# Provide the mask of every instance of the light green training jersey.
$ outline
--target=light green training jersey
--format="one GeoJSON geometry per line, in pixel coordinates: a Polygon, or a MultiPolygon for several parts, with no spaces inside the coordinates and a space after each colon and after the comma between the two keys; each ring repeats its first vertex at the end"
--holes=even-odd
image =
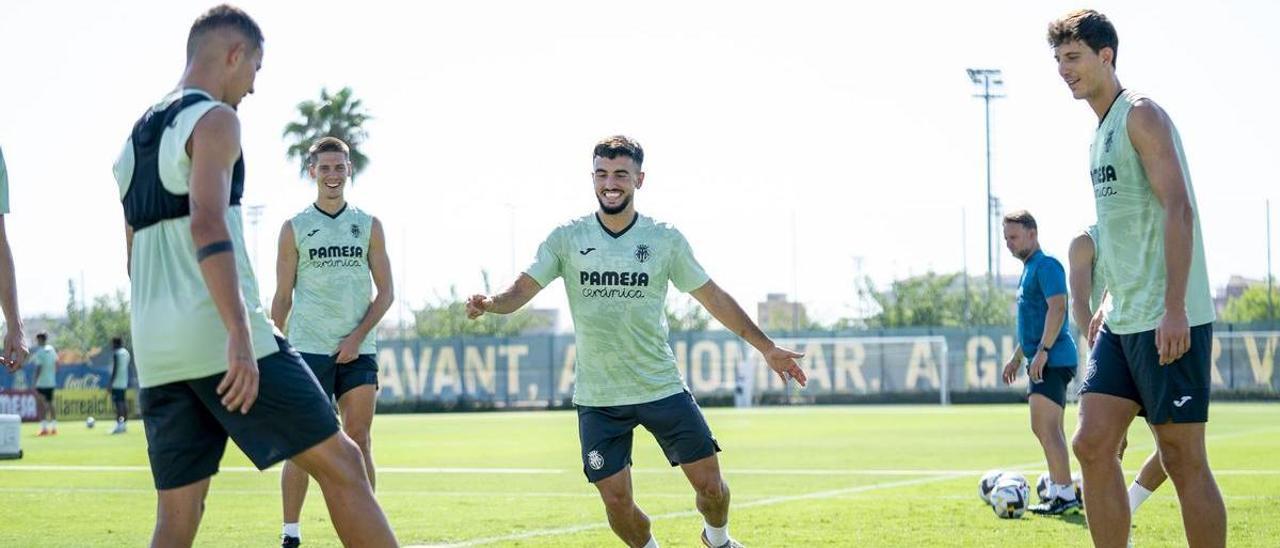
{"type": "Polygon", "coordinates": [[[45,344],[35,350],[32,354],[31,361],[40,367],[39,375],[36,381],[36,388],[57,388],[56,370],[57,358],[57,352],[51,345],[45,344]]]}
{"type": "Polygon", "coordinates": [[[665,306],[668,282],[684,293],[691,292],[710,281],[682,234],[674,227],[637,214],[631,225],[619,233],[610,233],[593,213],[556,228],[540,246],[533,264],[525,271],[542,287],[563,276],[575,328],[576,358],[574,404],[597,407],[647,403],[681,392],[685,387],[669,344],[665,306]]]}
{"type": "MultiPolygon", "coordinates": [[[[298,258],[292,313],[288,321],[288,339],[299,352],[331,355],[336,353],[340,342],[360,324],[371,304],[372,282],[368,256],[373,217],[348,203],[335,215],[330,215],[313,205],[293,217],[291,222],[298,258]]],[[[360,345],[359,354],[375,354],[375,331],[371,329],[360,345]]]]}
{"type": "Polygon", "coordinates": [[[6,164],[4,158],[2,149],[0,149],[0,215],[8,214],[10,212],[9,201],[8,176],[6,164]]]}
{"type": "MultiPolygon", "coordinates": [[[[1091,171],[1097,215],[1098,238],[1095,242],[1095,255],[1105,266],[1103,274],[1110,297],[1103,308],[1108,329],[1117,334],[1130,334],[1154,330],[1163,316],[1166,281],[1164,226],[1164,210],[1153,191],[1138,154],[1131,143],[1127,126],[1131,109],[1144,96],[1126,90],[1121,92],[1099,124],[1091,150],[1091,171]]],[[[1196,326],[1214,322],[1215,314],[1209,288],[1204,249],[1195,196],[1179,134],[1174,127],[1172,137],[1192,209],[1193,235],[1191,262],[1185,300],[1188,325],[1196,326]]]]}
{"type": "MultiPolygon", "coordinates": [[[[226,371],[228,335],[201,273],[191,232],[190,215],[164,220],[134,231],[131,257],[132,335],[139,385],[144,388],[215,375],[226,371]]],[[[232,107],[211,99],[183,109],[163,131],[154,160],[162,189],[145,189],[185,198],[189,192],[191,161],[186,146],[200,118],[214,109],[232,107]]],[[[262,305],[256,280],[246,249],[239,204],[228,207],[225,215],[256,360],[280,351],[274,329],[262,305]]],[[[113,169],[122,201],[132,186],[135,163],[134,142],[129,137],[113,169]]],[[[160,114],[184,96],[194,94],[209,95],[197,89],[185,89],[170,94],[151,109],[151,114],[160,114]]]]}
{"type": "Polygon", "coordinates": [[[123,348],[119,348],[113,352],[112,389],[127,389],[129,384],[129,367],[131,356],[127,349],[123,348]]]}

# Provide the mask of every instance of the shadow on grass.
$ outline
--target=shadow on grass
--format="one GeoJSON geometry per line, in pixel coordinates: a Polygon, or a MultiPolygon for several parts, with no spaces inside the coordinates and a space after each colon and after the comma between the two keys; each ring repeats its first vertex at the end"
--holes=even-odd
{"type": "Polygon", "coordinates": [[[1077,513],[1075,514],[1054,516],[1044,515],[1039,517],[1047,519],[1055,519],[1062,522],[1076,525],[1087,530],[1087,525],[1085,515],[1082,513],[1077,513]]]}

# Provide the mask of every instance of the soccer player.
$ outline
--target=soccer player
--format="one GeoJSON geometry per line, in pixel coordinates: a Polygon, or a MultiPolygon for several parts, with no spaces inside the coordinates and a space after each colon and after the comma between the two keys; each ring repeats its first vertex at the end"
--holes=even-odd
{"type": "Polygon", "coordinates": [[[1070,335],[1067,319],[1067,282],[1065,272],[1060,262],[1042,251],[1038,241],[1038,228],[1034,217],[1028,211],[1018,211],[1006,215],[1003,220],[1004,236],[1008,250],[1024,264],[1017,299],[1017,324],[1018,346],[1002,372],[1006,383],[1014,383],[1025,357],[1030,359],[1027,369],[1030,382],[1028,398],[1032,430],[1044,451],[1051,482],[1047,501],[1029,507],[1033,513],[1055,515],[1080,512],[1081,506],[1072,481],[1063,423],[1067,386],[1074,377],[1078,360],[1076,344],[1070,335]]]}
{"type": "MultiPolygon", "coordinates": [[[[287,331],[289,339],[318,379],[327,397],[336,398],[343,430],[361,449],[371,486],[376,485],[370,438],[370,429],[376,405],[378,379],[374,328],[393,303],[392,277],[381,221],[346,202],[344,194],[352,169],[349,146],[337,138],[327,137],[317,140],[309,149],[308,173],[316,185],[317,197],[314,203],[283,224],[279,238],[277,285],[271,312],[276,327],[287,331]],[[377,288],[376,296],[371,295],[371,285],[377,288]]],[[[301,545],[299,520],[309,481],[305,471],[286,460],[281,479],[284,514],[283,547],[301,545]]]]}
{"type": "MultiPolygon", "coordinates": [[[[1078,325],[1085,331],[1091,349],[1102,324],[1100,309],[1106,293],[1101,274],[1102,263],[1096,260],[1095,245],[1097,238],[1097,225],[1091,225],[1087,230],[1076,236],[1070,244],[1069,253],[1070,274],[1069,278],[1071,293],[1078,297],[1071,302],[1072,312],[1078,325]],[[1090,295],[1085,300],[1082,295],[1090,295]]],[[[1131,515],[1166,480],[1167,476],[1160,462],[1158,448],[1145,461],[1139,473],[1129,488],[1128,497],[1131,515]]],[[[1127,443],[1127,438],[1122,442],[1119,454],[1122,461],[1127,443]]]]}
{"type": "Polygon", "coordinates": [[[338,536],[346,545],[393,546],[397,542],[372,492],[359,449],[340,429],[317,381],[295,351],[274,330],[262,307],[246,250],[239,204],[245,180],[236,107],[252,89],[263,58],[263,36],[256,22],[238,8],[220,5],[201,15],[189,29],[186,66],[177,88],[146,112],[132,129],[114,169],[124,210],[133,303],[131,325],[140,389],[139,397],[158,504],[152,546],[191,546],[201,520],[207,491],[230,437],[260,470],[288,458],[319,480],[338,536]]]}
{"type": "Polygon", "coordinates": [[[54,396],[57,385],[57,351],[47,341],[48,337],[46,333],[41,332],[36,335],[36,347],[30,356],[30,360],[36,364],[36,386],[37,394],[44,411],[38,436],[57,435],[57,429],[56,410],[54,406],[54,396]]]}
{"type": "Polygon", "coordinates": [[[1194,548],[1226,545],[1226,508],[1206,457],[1205,430],[1209,408],[1213,310],[1194,192],[1177,130],[1166,112],[1149,98],[1123,87],[1116,74],[1118,36],[1106,16],[1092,10],[1079,10],[1049,24],[1047,35],[1061,76],[1076,99],[1086,100],[1099,121],[1089,155],[1098,226],[1097,256],[1104,266],[1102,275],[1109,296],[1102,308],[1104,321],[1091,352],[1089,375],[1081,385],[1080,419],[1072,446],[1083,470],[1090,533],[1096,546],[1124,546],[1130,531],[1131,512],[1125,502],[1124,476],[1116,454],[1131,421],[1142,410],[1155,435],[1162,463],[1177,490],[1188,544],[1194,548]]]}
{"type": "Polygon", "coordinates": [[[112,401],[116,411],[117,422],[111,434],[122,434],[126,432],[128,409],[126,398],[126,393],[129,383],[129,369],[131,358],[129,351],[124,348],[122,337],[113,337],[112,342],[113,351],[112,358],[112,372],[109,384],[111,392],[112,401]]]}
{"type": "Polygon", "coordinates": [[[701,537],[703,545],[720,548],[741,546],[728,532],[729,489],[721,474],[716,454],[720,449],[696,403],[682,381],[669,343],[664,307],[668,284],[691,294],[720,322],[760,351],[768,364],[784,381],[789,377],[804,385],[806,376],[795,360],[803,355],[778,346],[758,328],[732,297],[719,288],[703,271],[684,236],[672,226],[636,213],[634,198],[645,182],[642,146],[625,136],[613,136],[600,141],[593,150],[593,180],[599,211],[558,226],[539,247],[534,263],[506,290],[494,296],[474,295],[468,299],[468,316],[473,319],[487,313],[508,314],[520,308],[556,278],[563,277],[575,326],[577,355],[573,401],[577,407],[583,471],[602,496],[611,529],[630,547],[658,547],[650,531],[650,520],[634,501],[630,471],[633,430],[642,425],[654,435],[672,466],[680,466],[696,493],[696,505],[705,521],[701,537]]]}
{"type": "Polygon", "coordinates": [[[26,362],[28,351],[26,344],[23,325],[17,302],[14,263],[4,223],[4,215],[9,214],[8,185],[8,174],[2,150],[0,150],[0,307],[4,315],[6,330],[0,362],[10,372],[16,371],[26,362]]]}

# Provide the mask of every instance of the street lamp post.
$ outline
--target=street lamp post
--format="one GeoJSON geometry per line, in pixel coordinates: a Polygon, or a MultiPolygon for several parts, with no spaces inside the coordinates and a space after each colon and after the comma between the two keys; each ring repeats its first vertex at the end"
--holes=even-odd
{"type": "Polygon", "coordinates": [[[971,81],[976,87],[976,92],[973,96],[984,99],[986,148],[986,182],[987,204],[987,231],[988,279],[992,278],[994,271],[994,253],[993,220],[994,213],[991,180],[991,141],[990,108],[991,100],[996,98],[1005,97],[1003,93],[1004,80],[1000,69],[988,69],[971,68],[965,69],[971,81]]]}

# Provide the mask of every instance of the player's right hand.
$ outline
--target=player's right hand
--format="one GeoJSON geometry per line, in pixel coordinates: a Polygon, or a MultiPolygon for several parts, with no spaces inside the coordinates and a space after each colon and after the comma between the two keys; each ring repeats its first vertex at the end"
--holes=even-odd
{"type": "Polygon", "coordinates": [[[492,304],[492,299],[484,295],[479,294],[475,294],[468,299],[466,307],[467,311],[467,318],[473,320],[483,315],[492,304]]]}
{"type": "Polygon", "coordinates": [[[1002,377],[1006,384],[1012,384],[1016,379],[1018,370],[1021,364],[1019,359],[1010,359],[1007,363],[1003,370],[1002,377]]]}
{"type": "Polygon", "coordinates": [[[2,362],[7,370],[12,373],[20,369],[26,362],[29,355],[29,351],[25,343],[25,336],[21,328],[16,329],[10,329],[5,333],[3,353],[0,357],[0,362],[2,362]]]}
{"type": "Polygon", "coordinates": [[[231,335],[228,340],[228,369],[217,389],[217,393],[222,397],[221,402],[229,411],[247,414],[257,398],[259,385],[259,374],[250,335],[245,334],[231,335]]]}

